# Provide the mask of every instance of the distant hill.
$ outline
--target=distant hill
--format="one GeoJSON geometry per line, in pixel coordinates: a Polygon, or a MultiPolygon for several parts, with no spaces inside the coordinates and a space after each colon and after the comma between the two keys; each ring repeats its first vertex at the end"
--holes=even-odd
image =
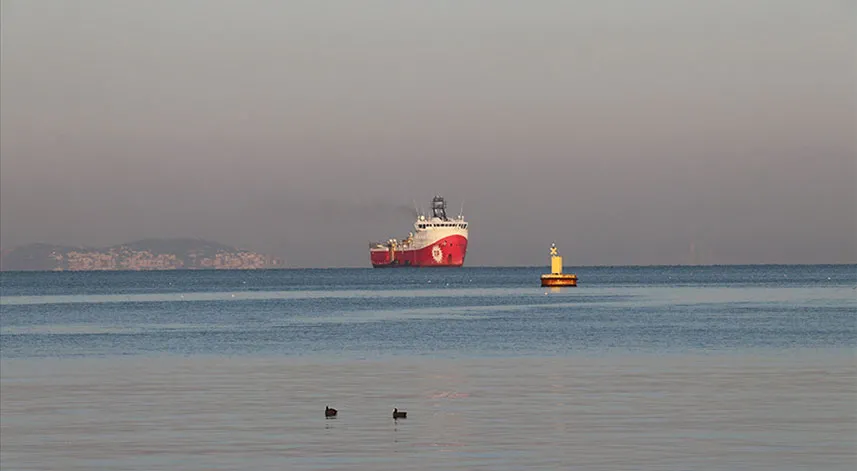
{"type": "Polygon", "coordinates": [[[0,270],[51,270],[55,271],[122,270],[225,269],[253,269],[283,267],[283,262],[275,257],[214,242],[198,239],[146,239],[103,248],[61,246],[41,243],[27,245],[3,252],[0,256],[0,270]]]}

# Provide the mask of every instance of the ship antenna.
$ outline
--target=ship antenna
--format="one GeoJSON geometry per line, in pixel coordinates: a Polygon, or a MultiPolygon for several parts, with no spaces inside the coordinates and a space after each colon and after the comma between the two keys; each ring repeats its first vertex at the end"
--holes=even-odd
{"type": "Polygon", "coordinates": [[[462,199],[460,212],[459,214],[459,218],[463,218],[463,213],[464,199],[462,199]]]}
{"type": "Polygon", "coordinates": [[[416,201],[414,198],[413,202],[416,215],[416,219],[417,217],[418,219],[421,214],[416,201]]]}

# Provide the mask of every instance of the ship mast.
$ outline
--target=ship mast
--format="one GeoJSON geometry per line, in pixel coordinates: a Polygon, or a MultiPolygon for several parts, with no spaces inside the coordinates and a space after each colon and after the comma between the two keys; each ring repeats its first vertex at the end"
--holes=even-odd
{"type": "Polygon", "coordinates": [[[446,202],[442,197],[438,195],[433,198],[432,203],[432,207],[433,217],[438,218],[444,221],[448,221],[445,209],[446,209],[446,202]]]}

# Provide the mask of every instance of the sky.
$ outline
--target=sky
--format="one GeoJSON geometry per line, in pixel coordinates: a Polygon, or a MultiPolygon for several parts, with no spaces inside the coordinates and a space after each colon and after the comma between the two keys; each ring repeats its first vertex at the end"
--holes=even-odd
{"type": "Polygon", "coordinates": [[[291,267],[369,267],[368,242],[406,236],[412,228],[414,202],[426,209],[435,193],[445,196],[454,215],[462,208],[471,228],[466,266],[548,265],[548,246],[555,240],[567,265],[790,263],[856,263],[857,251],[857,0],[608,1],[402,0],[244,0],[2,0],[0,18],[0,246],[4,249],[35,242],[100,247],[150,237],[197,237],[277,255],[291,267]]]}

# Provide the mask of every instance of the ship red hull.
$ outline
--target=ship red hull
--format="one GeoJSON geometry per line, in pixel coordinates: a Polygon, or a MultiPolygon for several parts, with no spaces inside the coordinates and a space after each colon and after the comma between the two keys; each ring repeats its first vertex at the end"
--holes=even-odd
{"type": "Polygon", "coordinates": [[[373,267],[378,268],[423,267],[462,267],[465,258],[467,247],[467,238],[460,235],[452,235],[443,238],[425,247],[418,249],[394,250],[379,250],[375,249],[370,251],[370,257],[373,267]]]}

